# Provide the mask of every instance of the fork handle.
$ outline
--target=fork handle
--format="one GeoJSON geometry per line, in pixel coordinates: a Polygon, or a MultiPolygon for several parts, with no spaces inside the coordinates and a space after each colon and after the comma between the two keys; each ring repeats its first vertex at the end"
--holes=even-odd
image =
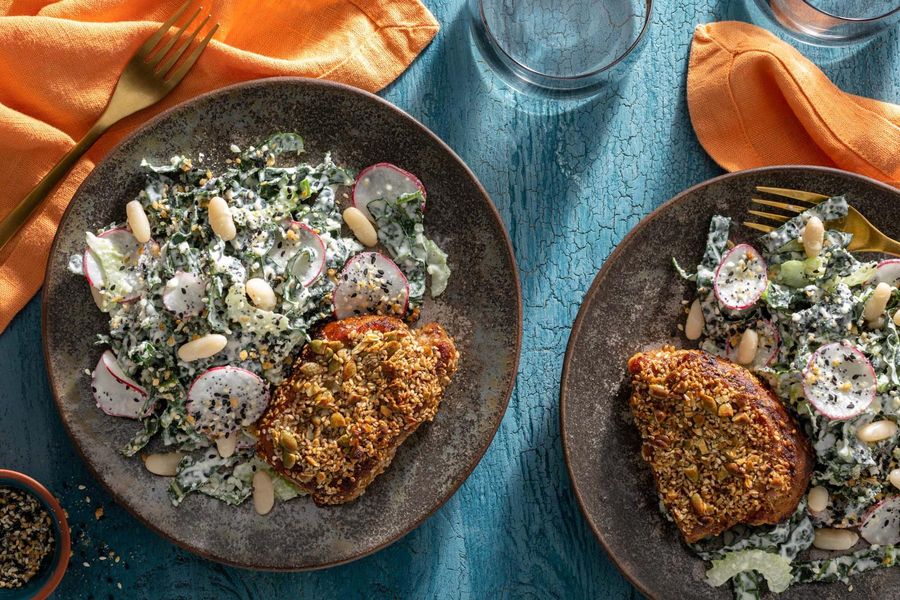
{"type": "Polygon", "coordinates": [[[900,242],[897,241],[883,234],[882,234],[880,238],[869,244],[872,248],[866,248],[859,251],[864,252],[875,252],[888,254],[893,256],[900,257],[900,242]]]}
{"type": "Polygon", "coordinates": [[[26,223],[30,217],[54,188],[64,177],[75,163],[100,136],[110,126],[100,120],[84,136],[73,148],[69,150],[32,190],[7,216],[0,224],[0,253],[6,247],[8,243],[26,223]]]}

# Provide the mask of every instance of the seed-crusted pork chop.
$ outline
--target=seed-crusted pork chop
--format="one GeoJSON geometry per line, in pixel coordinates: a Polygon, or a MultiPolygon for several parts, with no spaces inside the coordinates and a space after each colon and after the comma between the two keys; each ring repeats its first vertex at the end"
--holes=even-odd
{"type": "Polygon", "coordinates": [[[266,412],[259,422],[258,454],[271,466],[310,494],[319,505],[341,504],[355,499],[389,465],[397,449],[421,424],[434,418],[444,391],[457,367],[458,354],[453,341],[439,324],[432,323],[412,331],[400,319],[383,316],[359,316],[329,323],[304,349],[289,379],[278,388],[266,412]]]}
{"type": "Polygon", "coordinates": [[[688,543],[716,535],[739,523],[756,525],[778,523],[791,515],[805,492],[814,466],[812,451],[808,441],[778,399],[751,373],[743,367],[699,350],[676,350],[671,347],[636,354],[627,361],[634,388],[629,403],[643,440],[642,455],[651,467],[661,499],[688,543]]]}

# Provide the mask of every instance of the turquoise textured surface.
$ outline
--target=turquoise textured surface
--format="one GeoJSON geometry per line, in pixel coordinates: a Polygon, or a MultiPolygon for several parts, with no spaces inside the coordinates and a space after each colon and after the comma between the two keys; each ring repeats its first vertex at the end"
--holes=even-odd
{"type": "MultiPolygon", "coordinates": [[[[517,385],[501,428],[481,463],[456,495],[419,528],[389,548],[351,564],[316,573],[278,574],[246,571],[215,564],[186,553],[147,530],[115,504],[87,472],[63,430],[48,390],[40,342],[40,300],[35,298],[0,338],[0,466],[29,473],[59,495],[72,524],[74,557],[57,596],[61,598],[518,598],[569,598],[620,599],[640,596],[608,560],[587,526],[572,495],[562,456],[558,426],[559,377],[569,331],[587,287],[614,246],[642,216],[681,190],[721,172],[697,144],[687,113],[684,82],[691,35],[696,24],[742,15],[742,7],[728,2],[658,0],[649,37],[629,78],[588,100],[570,104],[530,99],[507,90],[484,66],[471,42],[465,0],[426,0],[443,29],[407,72],[381,94],[429,126],[469,164],[493,198],[509,230],[521,272],[525,311],[523,350],[517,385]]],[[[824,52],[802,47],[840,87],[852,93],[900,102],[900,39],[895,31],[859,48],[824,52]]]]}

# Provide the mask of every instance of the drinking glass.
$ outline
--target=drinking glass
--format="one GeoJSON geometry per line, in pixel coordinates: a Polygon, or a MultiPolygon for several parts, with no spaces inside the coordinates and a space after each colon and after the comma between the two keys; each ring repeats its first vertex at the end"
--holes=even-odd
{"type": "Polygon", "coordinates": [[[486,61],[501,78],[517,90],[544,97],[581,97],[597,92],[606,84],[619,78],[627,72],[648,29],[652,11],[652,0],[469,0],[475,40],[486,61]]]}
{"type": "Polygon", "coordinates": [[[900,21],[900,0],[751,0],[767,20],[776,22],[792,36],[806,43],[824,46],[843,46],[865,41],[877,35],[900,21]]]}

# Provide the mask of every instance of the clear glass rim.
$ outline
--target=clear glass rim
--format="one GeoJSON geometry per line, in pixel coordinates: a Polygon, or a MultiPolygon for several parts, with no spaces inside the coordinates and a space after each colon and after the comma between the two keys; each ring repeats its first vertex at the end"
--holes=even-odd
{"type": "Polygon", "coordinates": [[[850,23],[858,24],[863,23],[873,23],[900,13],[900,2],[896,7],[881,15],[870,17],[851,17],[834,14],[826,10],[813,5],[810,0],[802,0],[803,3],[813,10],[823,15],[849,24],[850,23]]]}
{"type": "Polygon", "coordinates": [[[485,33],[492,45],[514,64],[529,74],[550,80],[561,81],[577,81],[590,78],[606,71],[612,68],[632,53],[642,40],[649,28],[652,18],[653,0],[643,0],[646,7],[646,15],[640,31],[633,41],[623,52],[610,62],[592,70],[572,75],[554,75],[545,73],[532,68],[515,58],[508,52],[494,35],[487,21],[484,9],[484,0],[478,0],[479,14],[485,33]]]}

